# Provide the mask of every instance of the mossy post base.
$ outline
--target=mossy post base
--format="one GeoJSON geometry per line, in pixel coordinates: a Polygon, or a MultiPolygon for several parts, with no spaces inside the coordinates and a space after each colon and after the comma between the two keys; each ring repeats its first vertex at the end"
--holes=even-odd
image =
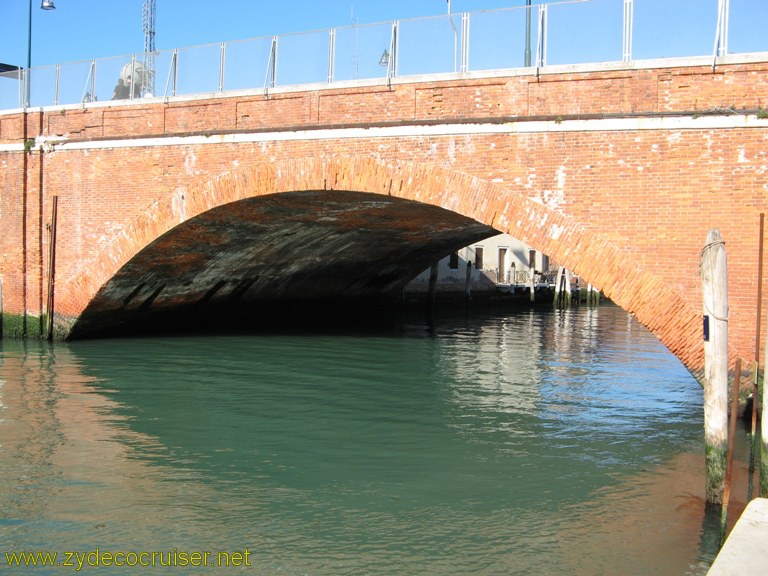
{"type": "Polygon", "coordinates": [[[722,504],[722,497],[726,468],[726,446],[714,446],[707,444],[706,449],[706,502],[709,504],[722,504]]]}

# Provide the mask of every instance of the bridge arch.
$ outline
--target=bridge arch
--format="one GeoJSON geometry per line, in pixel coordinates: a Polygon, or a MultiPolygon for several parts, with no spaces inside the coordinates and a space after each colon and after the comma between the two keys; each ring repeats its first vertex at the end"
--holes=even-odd
{"type": "Polygon", "coordinates": [[[321,156],[280,160],[244,166],[154,202],[145,212],[126,225],[94,260],[58,288],[55,322],[57,338],[67,338],[76,334],[83,317],[87,317],[113,277],[145,248],[183,223],[222,206],[254,198],[310,191],[349,191],[413,201],[441,208],[519,239],[548,255],[603,291],[610,299],[633,315],[665,344],[697,378],[701,377],[703,362],[699,315],[692,306],[657,277],[640,267],[630,255],[624,254],[613,244],[569,216],[532,199],[513,188],[435,165],[404,161],[393,162],[366,156],[321,156]]]}

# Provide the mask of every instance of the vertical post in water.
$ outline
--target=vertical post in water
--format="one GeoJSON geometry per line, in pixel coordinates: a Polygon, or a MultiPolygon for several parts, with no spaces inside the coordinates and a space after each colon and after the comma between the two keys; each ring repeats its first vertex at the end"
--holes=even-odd
{"type": "Polygon", "coordinates": [[[571,280],[570,271],[566,268],[560,265],[558,272],[555,287],[555,297],[554,302],[556,307],[560,307],[564,308],[570,306],[572,297],[571,288],[571,280]]]}
{"type": "Polygon", "coordinates": [[[427,307],[426,312],[428,321],[431,321],[433,316],[436,292],[439,260],[432,263],[430,271],[427,300],[427,307]]]}
{"type": "Polygon", "coordinates": [[[49,341],[53,341],[54,323],[54,311],[55,271],[56,249],[57,221],[57,212],[58,196],[53,194],[52,201],[52,211],[50,229],[49,264],[48,281],[47,316],[47,337],[49,341]]]}
{"type": "Polygon", "coordinates": [[[727,434],[728,358],[728,318],[727,263],[725,248],[719,230],[710,230],[701,257],[701,269],[703,293],[704,323],[704,418],[706,453],[706,503],[711,504],[721,504],[726,464],[727,434]]]}
{"type": "MultiPolygon", "coordinates": [[[[768,496],[768,395],[765,391],[765,376],[763,379],[763,387],[761,413],[761,430],[760,434],[761,438],[760,473],[760,494],[763,498],[768,496]]],[[[768,367],[768,344],[766,346],[764,365],[764,373],[766,365],[768,367]]]]}
{"type": "Polygon", "coordinates": [[[557,273],[556,278],[554,290],[554,303],[556,307],[561,306],[561,292],[563,284],[564,267],[560,266],[557,273]]]}
{"type": "Polygon", "coordinates": [[[530,271],[530,301],[531,303],[535,303],[535,270],[532,268],[530,271]]]}
{"type": "Polygon", "coordinates": [[[753,375],[753,382],[751,432],[751,439],[750,462],[749,471],[755,470],[755,461],[757,449],[756,427],[757,417],[757,407],[759,400],[759,362],[761,319],[762,292],[763,274],[763,246],[764,224],[764,213],[760,213],[759,220],[758,262],[757,283],[758,281],[757,291],[756,329],[755,344],[755,355],[753,375]]]}
{"type": "Polygon", "coordinates": [[[469,303],[471,296],[471,291],[472,269],[472,261],[468,259],[466,268],[465,289],[465,299],[466,303],[469,303]]]}
{"type": "Polygon", "coordinates": [[[590,282],[587,288],[587,304],[590,306],[595,306],[599,305],[600,301],[600,291],[595,288],[590,282]]]}
{"type": "Polygon", "coordinates": [[[529,250],[529,260],[530,300],[531,303],[535,303],[535,279],[536,267],[535,254],[536,254],[534,250],[529,250]]]}
{"type": "Polygon", "coordinates": [[[739,388],[741,376],[741,359],[737,358],[736,362],[732,387],[731,407],[729,423],[727,448],[726,467],[723,490],[721,513],[720,540],[721,547],[725,541],[727,529],[727,516],[730,493],[735,435],[738,407],[738,402],[739,388]]]}

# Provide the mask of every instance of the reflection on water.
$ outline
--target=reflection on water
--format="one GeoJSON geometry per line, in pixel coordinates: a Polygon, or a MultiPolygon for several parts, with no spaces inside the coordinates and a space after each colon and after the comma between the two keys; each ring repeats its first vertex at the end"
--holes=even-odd
{"type": "MultiPolygon", "coordinates": [[[[284,334],[76,342],[52,347],[4,341],[0,374],[0,550],[223,551],[251,550],[249,573],[322,574],[704,574],[713,552],[703,527],[703,470],[700,387],[684,369],[651,335],[616,307],[441,319],[432,329],[414,322],[394,331],[361,334],[284,334]]],[[[152,569],[164,573],[189,573],[189,569],[152,569]]],[[[96,573],[127,573],[113,566],[96,573]]]]}

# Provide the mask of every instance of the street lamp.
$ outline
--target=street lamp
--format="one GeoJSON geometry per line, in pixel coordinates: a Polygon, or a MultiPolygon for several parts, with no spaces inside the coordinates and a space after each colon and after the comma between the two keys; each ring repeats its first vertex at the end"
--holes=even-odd
{"type": "Polygon", "coordinates": [[[526,34],[524,60],[524,64],[527,68],[531,66],[531,0],[526,0],[526,34]]]}
{"type": "Polygon", "coordinates": [[[454,72],[458,71],[457,70],[457,55],[458,37],[458,33],[452,17],[451,0],[447,0],[448,17],[453,30],[454,38],[454,72]]]}
{"type": "MultiPolygon", "coordinates": [[[[27,58],[25,74],[25,107],[28,107],[30,102],[30,75],[32,48],[32,0],[28,0],[28,13],[27,48],[27,58]]],[[[43,10],[53,10],[55,7],[53,0],[41,0],[41,4],[40,8],[43,10]]]]}

